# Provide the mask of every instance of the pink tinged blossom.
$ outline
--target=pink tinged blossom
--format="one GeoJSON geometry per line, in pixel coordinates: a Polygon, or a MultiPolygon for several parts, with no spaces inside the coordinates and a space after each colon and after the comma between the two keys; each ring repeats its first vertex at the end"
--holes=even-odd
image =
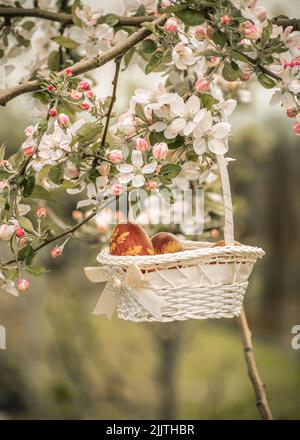
{"type": "Polygon", "coordinates": [[[72,76],[73,74],[73,72],[71,68],[67,68],[66,70],[65,68],[64,74],[67,76],[72,76]]]}
{"type": "Polygon", "coordinates": [[[121,150],[113,150],[109,153],[109,157],[110,161],[116,164],[120,163],[123,159],[123,154],[121,150]]]}
{"type": "Polygon", "coordinates": [[[86,111],[90,109],[90,104],[87,102],[85,101],[80,104],[81,109],[86,110],[86,111]]]}
{"type": "Polygon", "coordinates": [[[160,142],[162,143],[157,143],[153,146],[152,151],[154,158],[158,160],[164,160],[166,157],[169,151],[167,144],[164,142],[160,142]]]}
{"type": "Polygon", "coordinates": [[[37,208],[36,212],[36,216],[39,218],[45,218],[47,214],[47,209],[44,207],[40,207],[38,208],[37,208]]]}
{"type": "Polygon", "coordinates": [[[56,246],[51,249],[50,253],[52,257],[52,258],[56,258],[61,256],[63,253],[63,248],[59,246],[56,246]]]}
{"type": "Polygon", "coordinates": [[[170,5],[171,7],[171,1],[169,0],[163,0],[161,3],[161,8],[162,8],[164,9],[169,7],[170,5]]]}
{"type": "Polygon", "coordinates": [[[75,100],[79,100],[82,96],[82,93],[77,90],[73,89],[72,89],[70,93],[70,97],[75,100]]]}
{"type": "Polygon", "coordinates": [[[298,112],[297,113],[297,109],[293,108],[290,108],[286,110],[286,113],[289,118],[295,118],[298,112]]]}
{"type": "Polygon", "coordinates": [[[96,95],[94,94],[96,93],[91,90],[88,90],[86,93],[86,97],[91,100],[92,100],[94,99],[96,95]]]}
{"type": "Polygon", "coordinates": [[[172,33],[173,32],[177,32],[179,28],[178,20],[176,18],[172,17],[167,20],[164,26],[165,31],[168,32],[172,33]]]}
{"type": "Polygon", "coordinates": [[[50,117],[54,117],[57,116],[57,111],[55,107],[52,107],[49,111],[49,115],[50,117]]]}
{"type": "Polygon", "coordinates": [[[221,17],[221,21],[220,19],[222,25],[225,26],[226,26],[230,24],[232,20],[230,16],[226,15],[225,15],[221,17]]]}
{"type": "Polygon", "coordinates": [[[201,40],[207,38],[207,29],[203,26],[197,26],[195,30],[195,35],[197,39],[201,40]]]}
{"type": "Polygon", "coordinates": [[[30,282],[26,279],[19,279],[17,282],[17,288],[20,292],[24,292],[28,290],[30,286],[30,282]]]}
{"type": "Polygon", "coordinates": [[[17,227],[15,231],[15,233],[16,237],[20,238],[24,236],[25,236],[25,230],[21,227],[17,227]]]}
{"type": "Polygon", "coordinates": [[[142,138],[137,138],[134,145],[135,149],[140,151],[145,152],[148,150],[148,144],[146,140],[142,138]]]}
{"type": "Polygon", "coordinates": [[[146,189],[151,191],[156,189],[157,187],[157,182],[156,182],[152,180],[150,182],[149,180],[146,184],[146,189]]]}
{"type": "Polygon", "coordinates": [[[31,126],[26,127],[24,131],[26,136],[28,137],[33,135],[35,131],[35,129],[33,125],[29,125],[31,126]]]}
{"type": "Polygon", "coordinates": [[[121,184],[117,183],[117,184],[112,185],[111,189],[113,194],[116,196],[118,196],[122,194],[123,188],[121,184]]]}
{"type": "Polygon", "coordinates": [[[260,28],[249,21],[245,21],[247,22],[242,23],[241,27],[244,36],[249,39],[255,41],[260,38],[262,33],[260,28]]]}
{"type": "Polygon", "coordinates": [[[206,91],[208,90],[210,86],[210,82],[205,79],[201,78],[196,81],[195,86],[196,90],[200,91],[201,92],[206,91]]]}
{"type": "Polygon", "coordinates": [[[68,115],[64,114],[65,113],[60,113],[58,117],[58,123],[60,127],[64,128],[68,127],[68,126],[70,122],[68,115]]]}
{"type": "Polygon", "coordinates": [[[298,136],[300,136],[300,122],[296,122],[293,126],[293,132],[298,136]]]}
{"type": "Polygon", "coordinates": [[[6,240],[4,241],[10,240],[15,230],[15,229],[14,225],[2,224],[0,227],[0,240],[6,240]]]}
{"type": "Polygon", "coordinates": [[[23,148],[23,153],[26,158],[27,158],[31,157],[34,153],[35,152],[35,148],[32,146],[28,146],[23,148]]]}
{"type": "Polygon", "coordinates": [[[90,85],[88,81],[84,80],[80,82],[79,85],[81,90],[84,91],[88,91],[90,89],[90,85]]]}
{"type": "Polygon", "coordinates": [[[110,164],[108,163],[102,163],[99,168],[99,172],[101,176],[106,177],[109,175],[110,169],[110,164]]]}
{"type": "Polygon", "coordinates": [[[50,83],[47,87],[47,89],[49,92],[53,92],[55,90],[55,86],[51,84],[50,83]]]}

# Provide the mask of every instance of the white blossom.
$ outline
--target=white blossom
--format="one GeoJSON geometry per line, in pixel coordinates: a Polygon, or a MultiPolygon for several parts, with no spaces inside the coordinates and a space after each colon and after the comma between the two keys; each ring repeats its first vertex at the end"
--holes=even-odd
{"type": "Polygon", "coordinates": [[[145,183],[145,179],[144,175],[151,174],[154,172],[157,166],[157,162],[151,162],[144,165],[143,157],[142,152],[137,150],[133,150],[131,156],[131,164],[124,163],[117,166],[117,168],[120,173],[118,179],[121,184],[127,184],[130,182],[132,182],[133,187],[142,187],[145,183]]]}
{"type": "Polygon", "coordinates": [[[212,152],[216,154],[224,154],[228,151],[228,146],[227,137],[230,132],[231,128],[230,124],[226,122],[219,122],[214,124],[212,115],[208,110],[203,118],[196,127],[194,131],[194,140],[193,145],[194,149],[197,154],[201,155],[208,151],[212,152]]]}

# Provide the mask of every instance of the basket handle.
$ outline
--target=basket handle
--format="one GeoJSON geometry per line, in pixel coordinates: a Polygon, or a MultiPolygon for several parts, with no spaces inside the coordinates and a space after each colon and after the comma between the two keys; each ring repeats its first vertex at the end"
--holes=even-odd
{"type": "Polygon", "coordinates": [[[232,201],[229,177],[228,173],[227,164],[223,155],[217,155],[216,156],[217,162],[220,172],[221,179],[223,200],[224,206],[224,237],[225,245],[234,245],[234,235],[233,212],[232,201]]]}

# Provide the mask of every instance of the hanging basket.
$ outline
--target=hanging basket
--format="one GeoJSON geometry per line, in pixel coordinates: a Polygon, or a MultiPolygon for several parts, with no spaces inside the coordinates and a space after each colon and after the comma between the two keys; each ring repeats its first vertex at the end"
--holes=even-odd
{"type": "Polygon", "coordinates": [[[98,314],[103,313],[110,318],[115,308],[117,308],[119,318],[136,322],[169,322],[177,320],[219,318],[231,318],[240,314],[244,297],[248,284],[248,280],[256,260],[264,255],[264,251],[260,248],[243,245],[234,245],[234,235],[231,194],[226,162],[223,156],[217,155],[217,160],[220,171],[225,212],[224,239],[226,245],[221,247],[213,247],[213,243],[184,241],[184,250],[177,253],[141,256],[114,256],[109,254],[108,248],[103,249],[96,259],[103,267],[85,269],[87,277],[94,282],[107,281],[106,287],[99,300],[94,313],[98,314]]]}

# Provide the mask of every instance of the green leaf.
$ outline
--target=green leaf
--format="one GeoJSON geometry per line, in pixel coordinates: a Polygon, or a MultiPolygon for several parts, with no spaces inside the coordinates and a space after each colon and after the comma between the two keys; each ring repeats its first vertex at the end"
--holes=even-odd
{"type": "Polygon", "coordinates": [[[135,106],[135,115],[142,120],[146,122],[148,122],[142,106],[140,103],[137,103],[135,106]]]}
{"type": "Polygon", "coordinates": [[[196,162],[198,160],[199,156],[193,151],[188,151],[186,154],[186,158],[190,161],[196,162]]]}
{"type": "Polygon", "coordinates": [[[4,50],[0,48],[0,60],[4,55],[4,50]]]}
{"type": "Polygon", "coordinates": [[[82,22],[79,18],[75,13],[75,12],[77,8],[82,9],[82,5],[80,0],[75,0],[73,4],[72,5],[71,11],[73,23],[77,26],[80,27],[82,26],[82,22]]]}
{"type": "Polygon", "coordinates": [[[106,15],[105,15],[101,17],[98,21],[98,23],[105,23],[112,27],[116,26],[119,22],[119,17],[115,14],[111,13],[106,15]]]}
{"type": "Polygon", "coordinates": [[[259,82],[264,88],[271,89],[275,87],[276,86],[276,82],[271,78],[265,74],[263,73],[261,73],[257,75],[257,78],[259,82]]]}
{"type": "Polygon", "coordinates": [[[268,25],[263,29],[261,40],[261,47],[263,48],[268,44],[271,34],[272,34],[273,26],[271,21],[268,21],[268,25]]]}
{"type": "Polygon", "coordinates": [[[224,63],[224,66],[222,70],[222,75],[226,81],[235,81],[240,78],[241,72],[241,71],[238,65],[233,61],[231,63],[227,62],[224,63]]]}
{"type": "Polygon", "coordinates": [[[35,177],[32,175],[30,175],[24,179],[22,183],[23,189],[23,197],[25,198],[30,196],[34,188],[35,184],[35,177]]]}
{"type": "Polygon", "coordinates": [[[94,182],[95,182],[97,178],[98,178],[100,174],[99,171],[94,168],[91,168],[88,174],[89,175],[89,179],[94,182]]]}
{"type": "Polygon", "coordinates": [[[148,74],[155,70],[163,61],[164,56],[163,52],[159,51],[158,51],[154,53],[150,59],[149,63],[146,65],[145,69],[145,73],[148,74]]]}
{"type": "Polygon", "coordinates": [[[147,39],[143,41],[140,47],[140,50],[145,53],[150,54],[155,52],[157,48],[157,44],[153,40],[149,39],[147,39]]]}
{"type": "Polygon", "coordinates": [[[176,12],[175,11],[175,15],[185,24],[189,26],[196,26],[204,22],[205,20],[204,15],[199,11],[191,9],[184,9],[176,12]]]}
{"type": "Polygon", "coordinates": [[[33,190],[31,194],[30,193],[30,198],[44,200],[52,202],[55,202],[55,200],[52,195],[52,194],[42,187],[38,185],[36,185],[33,190]]]}
{"type": "Polygon", "coordinates": [[[62,165],[56,165],[52,167],[51,167],[49,171],[48,176],[49,180],[56,184],[60,185],[63,182],[64,178],[64,170],[62,165]]]}
{"type": "Polygon", "coordinates": [[[27,30],[25,31],[30,31],[35,25],[36,24],[32,21],[27,21],[23,23],[22,24],[23,29],[27,30]]]}
{"type": "Polygon", "coordinates": [[[202,94],[200,99],[201,99],[202,106],[208,109],[210,109],[213,105],[215,101],[213,96],[212,95],[208,93],[203,93],[205,94],[202,94]]]}
{"type": "Polygon", "coordinates": [[[161,175],[169,180],[173,179],[179,174],[181,170],[181,166],[177,164],[168,164],[166,165],[165,165],[161,168],[160,173],[161,175]]]}
{"type": "Polygon", "coordinates": [[[55,42],[61,46],[68,49],[73,49],[77,47],[80,44],[70,38],[62,36],[55,36],[57,37],[52,37],[51,40],[55,42]]]}
{"type": "Polygon", "coordinates": [[[33,226],[31,222],[28,218],[24,217],[18,217],[18,221],[21,227],[28,231],[32,232],[34,230],[33,226]]]}
{"type": "Polygon", "coordinates": [[[34,256],[34,251],[31,245],[27,245],[27,246],[21,249],[18,254],[18,259],[25,262],[26,265],[30,265],[32,260],[34,256]]]}
{"type": "Polygon", "coordinates": [[[25,268],[25,271],[34,276],[38,276],[43,275],[48,272],[50,271],[43,266],[29,266],[25,268]]]}
{"type": "Polygon", "coordinates": [[[60,66],[60,55],[58,51],[53,51],[49,54],[48,61],[48,66],[51,71],[58,71],[60,66]]]}
{"type": "Polygon", "coordinates": [[[168,139],[167,145],[168,143],[168,148],[172,150],[184,146],[185,139],[184,138],[184,137],[178,135],[175,139],[168,139]]]}
{"type": "Polygon", "coordinates": [[[81,143],[79,144],[83,144],[86,142],[92,142],[96,137],[100,136],[100,135],[102,131],[102,124],[100,123],[96,123],[88,122],[90,123],[86,123],[80,127],[77,131],[75,136],[73,137],[71,145],[73,145],[77,142],[81,143]]]}
{"type": "Polygon", "coordinates": [[[211,49],[207,49],[202,51],[198,54],[202,56],[207,56],[212,57],[210,56],[222,57],[224,54],[220,51],[215,50],[211,49]]]}
{"type": "Polygon", "coordinates": [[[212,38],[215,43],[220,46],[223,47],[227,41],[227,37],[226,36],[223,32],[219,31],[215,31],[213,34],[212,38]]]}

